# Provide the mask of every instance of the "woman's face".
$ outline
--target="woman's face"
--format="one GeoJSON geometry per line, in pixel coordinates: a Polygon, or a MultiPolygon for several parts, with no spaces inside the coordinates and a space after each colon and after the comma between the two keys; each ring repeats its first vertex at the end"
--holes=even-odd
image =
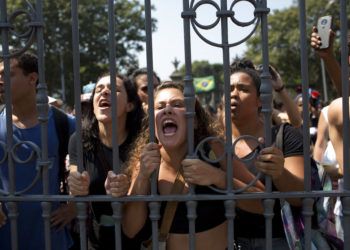
{"type": "MultiPolygon", "coordinates": [[[[136,81],[137,89],[137,93],[142,103],[148,103],[148,79],[147,74],[143,74],[138,76],[137,75],[136,81]]],[[[153,81],[154,87],[155,89],[159,84],[159,83],[156,77],[153,77],[153,81]]]]}
{"type": "MultiPolygon", "coordinates": [[[[98,121],[104,123],[112,122],[112,108],[110,76],[104,76],[97,82],[94,95],[93,100],[94,113],[98,121]]],[[[131,111],[134,105],[128,101],[127,93],[125,88],[124,83],[121,78],[116,77],[116,88],[117,110],[117,115],[118,121],[122,117],[126,117],[127,113],[131,111]]]]}
{"type": "Polygon", "coordinates": [[[154,103],[155,113],[156,135],[160,143],[166,148],[183,147],[186,142],[186,129],[185,106],[184,97],[183,93],[179,90],[175,88],[166,88],[166,89],[159,90],[155,96],[155,105],[154,103]]]}
{"type": "MultiPolygon", "coordinates": [[[[295,102],[296,102],[297,107],[298,111],[302,117],[303,115],[303,97],[300,95],[295,102]]],[[[308,105],[308,112],[311,112],[311,106],[309,102],[308,105]]]]}
{"type": "Polygon", "coordinates": [[[254,83],[251,77],[247,74],[243,72],[238,72],[231,75],[230,79],[231,93],[231,114],[233,120],[246,118],[249,119],[253,115],[257,116],[259,107],[261,107],[261,102],[259,97],[254,83]]]}
{"type": "Polygon", "coordinates": [[[302,117],[303,105],[303,100],[301,96],[296,100],[296,103],[298,111],[302,117]]]}

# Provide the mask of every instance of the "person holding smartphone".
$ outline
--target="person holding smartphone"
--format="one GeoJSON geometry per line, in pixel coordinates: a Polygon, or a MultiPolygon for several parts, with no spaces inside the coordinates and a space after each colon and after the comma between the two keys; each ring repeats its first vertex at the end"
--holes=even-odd
{"type": "MultiPolygon", "coordinates": [[[[311,36],[311,44],[310,42],[311,47],[315,50],[316,54],[324,61],[325,67],[331,80],[333,84],[336,89],[338,96],[342,96],[341,75],[341,69],[339,64],[333,52],[333,46],[335,35],[334,31],[331,29],[328,30],[328,47],[322,47],[322,42],[326,42],[322,40],[320,35],[318,32],[318,28],[315,26],[313,26],[311,36]]],[[[323,39],[325,39],[325,35],[323,35],[323,39]]]]}
{"type": "MultiPolygon", "coordinates": [[[[329,28],[329,46],[326,48],[321,48],[322,40],[315,25],[312,30],[311,39],[311,45],[315,50],[316,52],[324,61],[326,69],[336,89],[339,96],[347,96],[342,94],[341,68],[333,52],[333,45],[335,33],[329,28]]],[[[329,106],[328,112],[329,134],[330,141],[334,148],[336,161],[339,165],[339,169],[336,175],[343,176],[343,130],[342,97],[341,97],[332,101],[332,102],[329,106]]],[[[344,239],[343,223],[344,223],[342,211],[342,205],[338,196],[334,211],[335,216],[337,236],[341,239],[344,239]]],[[[343,186],[343,180],[341,177],[338,181],[338,190],[342,192],[343,186]]],[[[348,33],[348,53],[350,50],[350,41],[349,30],[348,33]]],[[[350,54],[348,55],[348,59],[350,65],[350,54]]]]}

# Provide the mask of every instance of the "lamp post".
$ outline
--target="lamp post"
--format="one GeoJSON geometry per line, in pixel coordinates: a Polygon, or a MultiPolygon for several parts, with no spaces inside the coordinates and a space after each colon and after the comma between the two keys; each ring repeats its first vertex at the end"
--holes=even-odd
{"type": "Polygon", "coordinates": [[[327,103],[328,101],[328,94],[326,80],[325,67],[323,59],[320,60],[321,64],[321,72],[322,76],[323,88],[324,98],[324,102],[327,103]]]}
{"type": "Polygon", "coordinates": [[[63,50],[62,48],[59,53],[60,59],[60,70],[61,86],[61,95],[62,101],[65,103],[66,102],[65,87],[64,69],[63,54],[62,50],[63,50]]]}

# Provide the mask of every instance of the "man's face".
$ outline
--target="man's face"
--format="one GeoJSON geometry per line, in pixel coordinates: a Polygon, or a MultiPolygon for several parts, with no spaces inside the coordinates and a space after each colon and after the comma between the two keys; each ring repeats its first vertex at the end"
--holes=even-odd
{"type": "MultiPolygon", "coordinates": [[[[38,77],[37,73],[33,72],[25,75],[22,69],[18,67],[18,62],[13,58],[10,62],[10,78],[11,88],[10,88],[12,99],[12,103],[14,104],[21,100],[25,100],[29,95],[31,93],[35,92],[36,84],[38,77]]],[[[2,61],[0,64],[0,99],[5,100],[5,79],[4,64],[2,61]]]]}
{"type": "MultiPolygon", "coordinates": [[[[148,81],[147,74],[143,74],[138,76],[137,76],[136,80],[137,88],[137,93],[142,103],[148,103],[148,81]]],[[[159,83],[156,77],[153,77],[153,85],[155,89],[159,84],[159,83]]]]}

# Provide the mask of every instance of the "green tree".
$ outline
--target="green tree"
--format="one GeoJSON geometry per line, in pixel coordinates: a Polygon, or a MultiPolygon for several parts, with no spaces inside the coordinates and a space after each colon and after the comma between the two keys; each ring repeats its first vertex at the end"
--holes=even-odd
{"type": "MultiPolygon", "coordinates": [[[[273,13],[270,13],[268,17],[269,54],[271,64],[276,66],[281,73],[282,77],[289,87],[295,88],[295,86],[301,83],[300,48],[299,12],[299,8],[295,0],[293,6],[283,10],[277,10],[273,13]]],[[[338,1],[318,0],[308,0],[306,3],[306,15],[307,45],[307,50],[309,70],[309,85],[322,91],[322,78],[320,64],[320,60],[309,45],[312,26],[317,24],[317,19],[322,16],[327,15],[332,15],[333,19],[333,29],[337,34],[334,49],[339,59],[339,32],[336,32],[340,29],[339,6],[338,1]]],[[[259,28],[252,38],[247,41],[247,49],[244,56],[253,60],[257,64],[262,63],[261,46],[260,30],[259,28]]],[[[326,85],[331,86],[331,84],[326,85]]]]}
{"type": "MultiPolygon", "coordinates": [[[[67,0],[56,0],[54,1],[43,1],[43,12],[45,27],[44,31],[45,47],[45,63],[46,67],[45,71],[46,79],[50,93],[54,92],[61,88],[60,77],[61,79],[60,58],[60,53],[62,57],[64,68],[64,77],[66,85],[66,96],[71,104],[73,100],[73,70],[72,47],[72,31],[71,2],[67,0]]],[[[95,81],[99,75],[108,70],[109,47],[108,36],[108,1],[104,0],[81,0],[78,5],[79,25],[80,69],[81,86],[91,81],[95,81]]],[[[120,72],[126,72],[129,68],[138,66],[136,53],[143,50],[142,44],[145,40],[145,27],[144,6],[137,0],[131,0],[127,1],[119,0],[115,0],[115,29],[116,53],[117,67],[120,72]]],[[[17,0],[12,1],[8,1],[8,13],[23,8],[29,10],[28,4],[23,1],[17,0]]],[[[28,21],[23,15],[18,17],[16,21],[18,29],[23,29],[28,21]]],[[[14,46],[20,46],[21,41],[17,39],[12,41],[14,46]]],[[[155,20],[152,27],[155,29],[155,20]]],[[[31,1],[35,9],[34,1],[31,1]]]]}

